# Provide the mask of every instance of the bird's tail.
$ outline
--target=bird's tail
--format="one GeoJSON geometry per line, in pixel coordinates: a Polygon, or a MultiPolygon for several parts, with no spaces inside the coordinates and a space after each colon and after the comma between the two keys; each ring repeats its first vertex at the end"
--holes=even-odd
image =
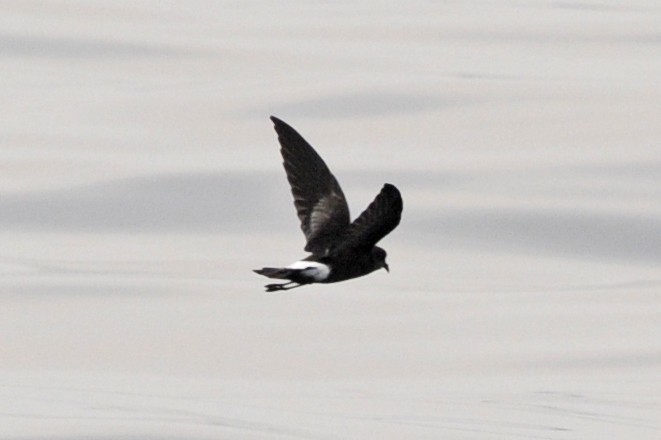
{"type": "Polygon", "coordinates": [[[255,273],[265,276],[269,278],[280,279],[286,279],[291,280],[299,277],[295,276],[301,272],[301,269],[281,268],[263,267],[265,268],[254,270],[255,273]]]}

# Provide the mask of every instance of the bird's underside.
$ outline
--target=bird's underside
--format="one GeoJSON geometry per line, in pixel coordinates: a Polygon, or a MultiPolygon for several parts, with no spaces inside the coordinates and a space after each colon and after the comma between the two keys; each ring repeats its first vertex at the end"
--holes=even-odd
{"type": "Polygon", "coordinates": [[[385,251],[374,245],[399,224],[403,205],[400,193],[394,185],[385,184],[375,199],[362,214],[351,223],[347,201],[339,184],[325,163],[309,143],[291,127],[277,118],[271,117],[280,143],[283,163],[294,200],[294,204],[306,239],[305,251],[311,252],[310,256],[287,267],[265,267],[254,272],[267,277],[289,281],[281,284],[269,284],[265,286],[268,292],[287,290],[313,283],[330,283],[362,276],[382,267],[387,268],[385,251]]]}

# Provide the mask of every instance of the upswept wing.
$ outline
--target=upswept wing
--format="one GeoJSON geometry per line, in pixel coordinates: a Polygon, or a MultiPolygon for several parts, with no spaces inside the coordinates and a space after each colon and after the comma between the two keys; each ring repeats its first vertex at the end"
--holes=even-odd
{"type": "Polygon", "coordinates": [[[297,213],[301,223],[301,228],[307,240],[305,250],[316,255],[325,255],[328,249],[342,234],[350,223],[349,209],[344,195],[337,181],[321,158],[307,141],[289,125],[272,115],[271,119],[277,132],[283,159],[283,163],[292,192],[297,213]]]}
{"type": "Polygon", "coordinates": [[[368,207],[350,225],[346,231],[343,240],[337,244],[337,250],[340,251],[350,249],[360,249],[365,250],[370,249],[379,241],[397,227],[400,222],[403,208],[403,202],[399,191],[393,184],[385,184],[380,192],[368,207]]]}

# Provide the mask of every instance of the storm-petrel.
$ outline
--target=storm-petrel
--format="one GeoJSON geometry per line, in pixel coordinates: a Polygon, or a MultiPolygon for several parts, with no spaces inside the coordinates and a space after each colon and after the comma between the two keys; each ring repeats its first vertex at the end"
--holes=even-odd
{"type": "Polygon", "coordinates": [[[286,267],[280,268],[267,267],[253,271],[270,278],[290,280],[286,283],[265,285],[267,292],[286,290],[312,283],[331,283],[363,276],[381,268],[389,270],[386,260],[386,251],[375,245],[399,224],[403,207],[403,203],[399,190],[393,185],[386,183],[374,200],[360,216],[351,222],[347,201],[336,179],[322,159],[307,141],[289,125],[272,115],[271,119],[278,135],[284,167],[290,184],[298,217],[307,242],[305,248],[311,255],[286,267]]]}

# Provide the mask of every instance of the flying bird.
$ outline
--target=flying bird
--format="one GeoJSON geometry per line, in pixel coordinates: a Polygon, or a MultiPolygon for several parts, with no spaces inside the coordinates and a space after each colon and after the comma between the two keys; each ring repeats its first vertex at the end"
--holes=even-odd
{"type": "Polygon", "coordinates": [[[403,204],[400,192],[394,185],[386,183],[371,204],[351,223],[349,208],[341,187],[322,159],[308,142],[290,126],[278,118],[270,116],[280,143],[284,166],[294,199],[294,203],[306,241],[305,251],[310,252],[309,256],[286,267],[266,267],[253,271],[269,278],[289,280],[285,283],[265,285],[267,292],[286,290],[313,283],[333,283],[363,276],[382,268],[389,272],[385,250],[375,245],[400,223],[403,204]]]}

